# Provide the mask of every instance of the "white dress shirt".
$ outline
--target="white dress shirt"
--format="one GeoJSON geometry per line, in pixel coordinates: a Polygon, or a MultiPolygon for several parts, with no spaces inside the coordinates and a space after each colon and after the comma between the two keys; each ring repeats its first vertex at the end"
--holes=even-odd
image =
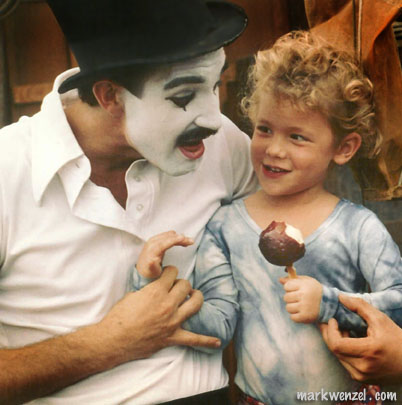
{"type": "MultiPolygon", "coordinates": [[[[249,157],[249,138],[225,117],[219,133],[205,140],[206,149],[201,165],[196,171],[176,178],[166,175],[145,160],[134,161],[126,173],[128,196],[126,210],[120,206],[107,188],[99,187],[90,181],[90,163],[77,142],[66,119],[57,89],[62,81],[76,70],[71,70],[59,76],[51,93],[44,98],[41,111],[31,118],[25,117],[0,131],[0,348],[19,347],[61,334],[66,334],[80,327],[100,321],[117,301],[127,292],[130,274],[145,240],[158,233],[172,229],[195,239],[196,243],[188,248],[174,247],[167,252],[164,263],[175,265],[180,269],[179,277],[188,278],[193,270],[196,250],[206,223],[222,202],[242,196],[254,190],[256,185],[249,157]]],[[[127,363],[79,382],[48,397],[36,400],[32,404],[154,404],[221,388],[229,382],[221,363],[221,352],[210,355],[185,347],[172,347],[162,350],[149,358],[127,363]]],[[[74,96],[74,91],[66,94],[66,98],[74,96]]]]}

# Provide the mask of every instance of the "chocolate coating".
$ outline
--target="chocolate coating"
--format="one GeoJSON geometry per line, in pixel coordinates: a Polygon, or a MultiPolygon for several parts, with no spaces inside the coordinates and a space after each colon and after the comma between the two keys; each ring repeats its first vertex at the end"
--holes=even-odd
{"type": "Polygon", "coordinates": [[[260,235],[259,246],[261,252],[267,261],[275,265],[282,266],[291,266],[296,261],[305,255],[305,247],[304,243],[300,243],[285,232],[286,227],[286,223],[273,221],[260,235]]]}

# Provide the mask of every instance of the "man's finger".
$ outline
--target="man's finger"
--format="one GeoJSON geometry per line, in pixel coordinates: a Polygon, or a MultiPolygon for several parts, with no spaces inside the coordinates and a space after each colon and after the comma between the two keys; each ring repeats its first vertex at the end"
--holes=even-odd
{"type": "Polygon", "coordinates": [[[323,335],[324,340],[331,351],[332,351],[338,356],[363,357],[369,345],[369,338],[364,338],[354,339],[356,338],[343,337],[338,327],[337,322],[333,319],[331,319],[328,324],[325,335],[323,335]]]}
{"type": "Polygon", "coordinates": [[[184,330],[180,328],[175,331],[175,332],[169,339],[169,345],[177,345],[194,346],[212,348],[219,348],[221,345],[219,338],[202,335],[196,334],[192,332],[184,330]]]}
{"type": "MultiPolygon", "coordinates": [[[[339,343],[348,335],[338,329],[338,325],[335,319],[331,319],[329,324],[319,324],[323,339],[330,349],[336,339],[339,343]],[[329,329],[330,331],[331,338],[328,337],[328,333],[329,329]],[[331,339],[331,342],[328,341],[331,339]]],[[[363,381],[366,377],[356,368],[355,363],[359,361],[360,357],[356,358],[348,355],[343,355],[339,353],[335,353],[338,359],[345,369],[348,371],[352,378],[357,379],[355,380],[363,381]]]]}
{"type": "Polygon", "coordinates": [[[174,284],[178,274],[178,270],[176,267],[172,266],[166,266],[163,271],[159,279],[152,283],[153,284],[161,284],[166,290],[170,291],[174,284]]]}
{"type": "Polygon", "coordinates": [[[176,279],[169,293],[169,295],[177,304],[177,306],[181,305],[187,298],[191,293],[192,291],[192,287],[189,281],[184,279],[176,279]]]}
{"type": "Polygon", "coordinates": [[[349,358],[345,359],[340,356],[338,359],[342,365],[348,372],[353,379],[360,381],[364,381],[367,377],[354,367],[353,363],[352,365],[354,359],[349,358]]]}
{"type": "Polygon", "coordinates": [[[342,338],[343,337],[350,337],[350,335],[349,331],[345,330],[341,331],[342,338]]]}
{"type": "Polygon", "coordinates": [[[337,321],[333,318],[331,318],[328,323],[329,324],[320,324],[319,327],[324,341],[331,350],[333,348],[332,347],[335,343],[340,341],[343,337],[342,333],[339,329],[337,321]]]}
{"type": "Polygon", "coordinates": [[[346,307],[352,311],[357,313],[359,315],[366,321],[368,325],[378,322],[378,315],[382,315],[381,311],[380,311],[372,306],[364,300],[359,298],[351,297],[343,294],[339,294],[339,301],[346,307]]]}
{"type": "Polygon", "coordinates": [[[192,290],[189,295],[189,298],[182,303],[177,310],[178,322],[180,324],[198,312],[202,306],[204,301],[202,293],[198,290],[192,290]]]}
{"type": "Polygon", "coordinates": [[[322,335],[324,341],[327,345],[328,347],[328,324],[320,323],[319,326],[320,331],[322,335]]]}

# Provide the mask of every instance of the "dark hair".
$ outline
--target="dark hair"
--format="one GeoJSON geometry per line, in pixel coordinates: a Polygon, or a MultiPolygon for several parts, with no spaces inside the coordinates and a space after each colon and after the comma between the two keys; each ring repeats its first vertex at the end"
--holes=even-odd
{"type": "Polygon", "coordinates": [[[81,100],[91,106],[99,106],[98,102],[92,90],[95,83],[102,80],[109,80],[125,88],[137,96],[141,97],[145,82],[158,70],[162,67],[158,65],[137,65],[139,66],[118,69],[114,69],[109,73],[98,76],[93,76],[92,79],[82,86],[78,87],[78,93],[81,100]]]}

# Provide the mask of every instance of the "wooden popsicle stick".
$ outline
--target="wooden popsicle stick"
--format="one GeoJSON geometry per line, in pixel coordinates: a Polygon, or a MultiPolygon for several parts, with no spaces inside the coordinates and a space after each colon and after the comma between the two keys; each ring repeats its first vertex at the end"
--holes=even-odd
{"type": "Polygon", "coordinates": [[[286,270],[288,273],[290,278],[297,278],[297,276],[296,269],[292,266],[294,265],[289,265],[291,266],[286,266],[286,270]]]}

